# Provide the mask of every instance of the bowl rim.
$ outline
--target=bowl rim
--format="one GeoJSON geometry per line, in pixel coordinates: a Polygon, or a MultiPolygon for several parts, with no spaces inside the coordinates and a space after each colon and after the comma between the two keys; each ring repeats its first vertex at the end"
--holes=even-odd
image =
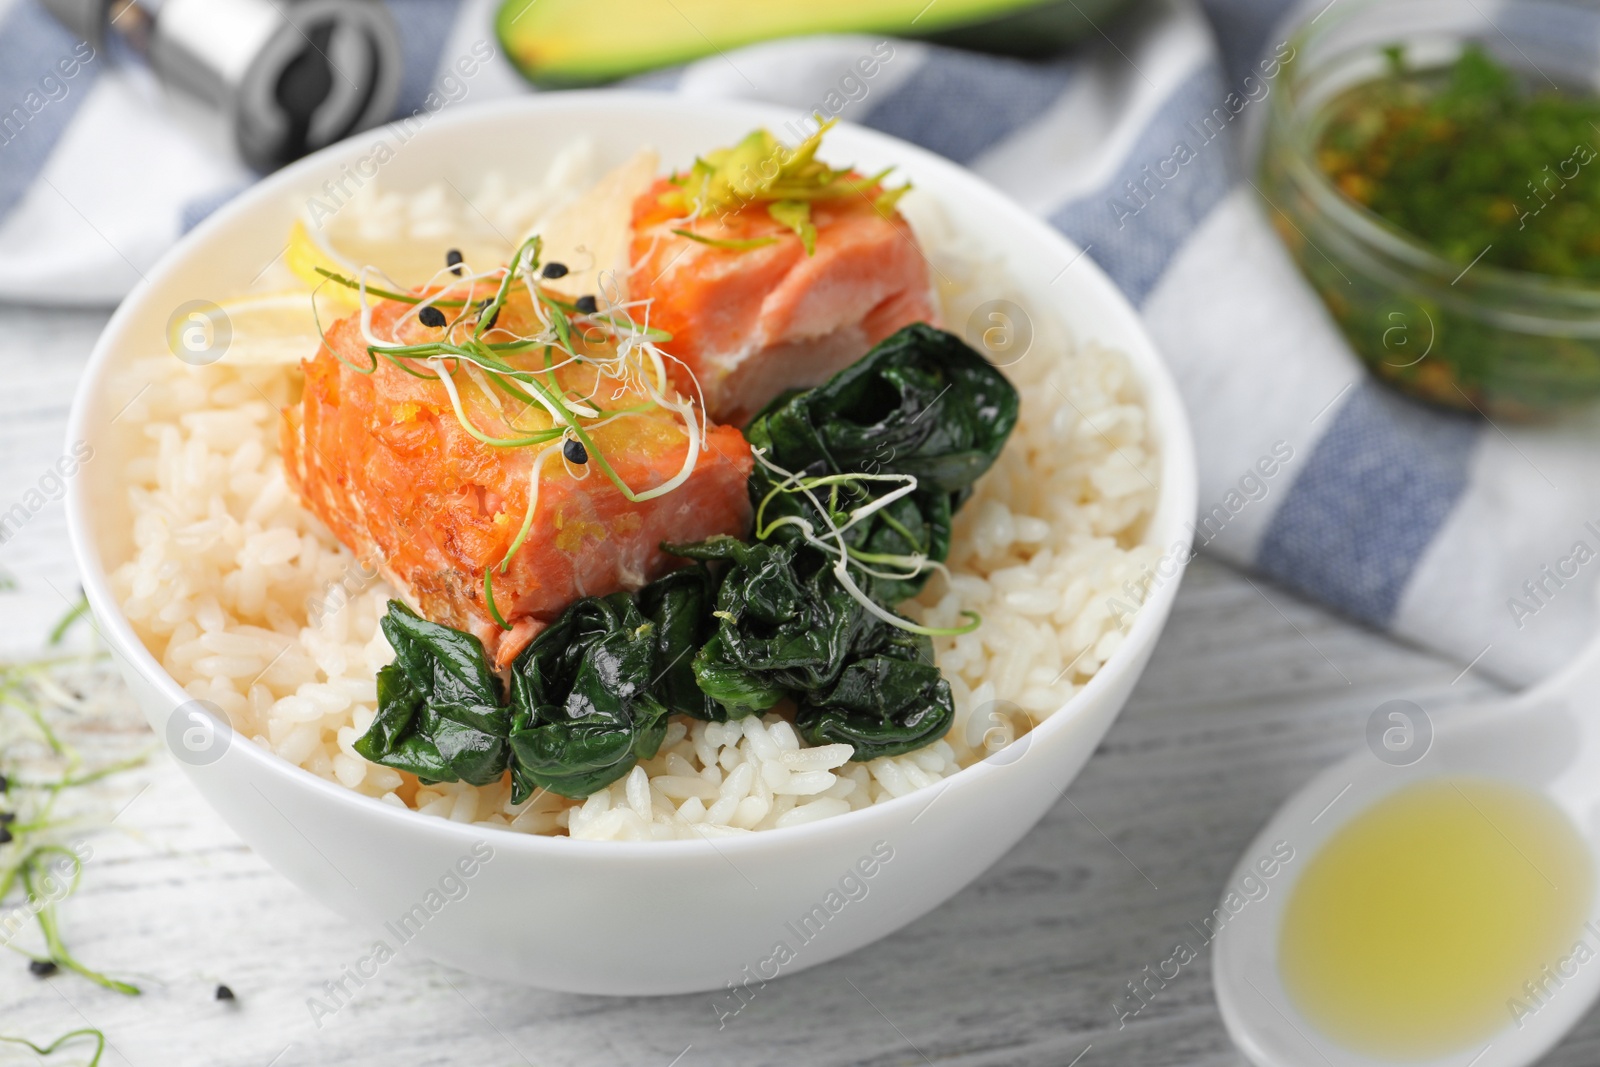
{"type": "MultiPolygon", "coordinates": [[[[1147,355],[1128,352],[1160,436],[1161,482],[1152,516],[1170,512],[1185,531],[1170,546],[1183,551],[1177,570],[1144,599],[1124,640],[1091,679],[1029,734],[1047,743],[1079,718],[1078,712],[1130,672],[1160,635],[1193,549],[1193,518],[1198,496],[1198,477],[1189,418],[1171,372],[1131,303],[1077,245],[983,179],[946,158],[892,136],[850,123],[840,123],[836,130],[892,149],[909,173],[938,176],[937,186],[952,186],[979,197],[985,210],[1007,217],[1065,263],[1090,273],[1076,284],[1097,287],[1128,320],[1147,355]]],[[[470,843],[491,836],[496,845],[542,857],[582,855],[586,860],[629,862],[646,855],[663,861],[691,856],[764,853],[798,846],[804,839],[890,828],[914,805],[926,809],[945,791],[970,789],[1002,772],[1013,761],[997,762],[994,754],[926,788],[853,811],[804,824],[727,837],[634,841],[595,841],[529,833],[420,815],[328,781],[245,739],[228,747],[266,773],[327,803],[347,808],[349,817],[392,821],[397,833],[430,836],[441,842],[470,843]]],[[[295,162],[254,184],[180,239],[121,302],[97,340],[73,399],[66,441],[87,440],[86,427],[121,334],[142,304],[216,231],[266,204],[303,178],[371,148],[399,124],[393,123],[356,135],[295,162]]],[[[674,94],[639,90],[595,89],[543,93],[484,103],[432,118],[427,130],[510,119],[538,112],[641,111],[667,122],[686,108],[715,111],[752,126],[776,127],[793,114],[779,105],[735,100],[690,99],[674,94]]],[[[87,478],[71,479],[66,501],[69,537],[97,633],[110,650],[176,708],[194,698],[167,672],[133,630],[111,588],[94,534],[87,478]]]]}

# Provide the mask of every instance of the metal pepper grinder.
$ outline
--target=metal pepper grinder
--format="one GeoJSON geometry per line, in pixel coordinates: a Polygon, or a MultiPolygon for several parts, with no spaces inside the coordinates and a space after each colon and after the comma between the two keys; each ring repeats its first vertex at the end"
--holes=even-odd
{"type": "Polygon", "coordinates": [[[242,159],[257,170],[270,170],[389,118],[399,93],[402,57],[397,31],[388,9],[377,0],[42,0],[56,18],[99,50],[132,55],[146,62],[162,83],[201,102],[224,119],[242,159]]]}

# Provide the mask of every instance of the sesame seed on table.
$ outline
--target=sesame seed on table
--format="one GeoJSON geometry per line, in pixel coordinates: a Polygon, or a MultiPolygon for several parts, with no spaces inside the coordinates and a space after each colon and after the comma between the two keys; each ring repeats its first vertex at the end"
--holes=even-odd
{"type": "MultiPolygon", "coordinates": [[[[1208,917],[1238,856],[1273,809],[1320,768],[1359,744],[1368,713],[1383,700],[1404,696],[1445,717],[1494,691],[1488,682],[1451,664],[1343,622],[1266,585],[1271,604],[1234,572],[1202,558],[1191,568],[1162,642],[1122,716],[1068,794],[1008,856],[947,905],[855,955],[771,983],[719,1029],[715,995],[617,999],[556,994],[486,981],[431,962],[405,949],[359,984],[346,976],[381,934],[328,913],[252,854],[199,798],[166,753],[99,786],[116,829],[96,836],[80,889],[59,908],[65,939],[81,960],[144,987],[136,999],[112,993],[64,970],[36,977],[21,954],[0,953],[0,1032],[46,1043],[87,1023],[107,1034],[106,1067],[537,1064],[542,1067],[612,1063],[658,1067],[896,1064],[1067,1066],[1176,1064],[1233,1067],[1243,1062],[1225,1035],[1211,994],[1210,956],[1191,927],[1208,917]],[[1199,952],[1137,1015],[1125,985],[1169,957],[1180,940],[1199,952]],[[338,1010],[314,1017],[312,998],[338,1010]],[[327,986],[344,982],[338,1003],[327,986]]],[[[12,507],[63,451],[68,401],[107,313],[0,306],[0,363],[17,369],[0,395],[0,513],[12,507]]],[[[0,594],[0,654],[12,659],[34,653],[77,593],[60,501],[49,501],[0,546],[0,566],[20,587],[0,594]]],[[[1584,1067],[1600,1061],[1600,1018],[1590,1016],[1546,1062],[1552,1067],[1584,1067]]],[[[156,743],[129,701],[109,743],[134,751],[156,743]]]]}

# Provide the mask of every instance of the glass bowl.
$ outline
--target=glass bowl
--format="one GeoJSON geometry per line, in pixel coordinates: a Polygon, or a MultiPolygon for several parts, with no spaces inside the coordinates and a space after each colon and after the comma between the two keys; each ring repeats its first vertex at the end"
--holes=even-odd
{"type": "Polygon", "coordinates": [[[1600,92],[1600,9],[1544,0],[1336,0],[1310,6],[1288,39],[1292,50],[1268,103],[1257,184],[1276,230],[1358,354],[1377,376],[1408,393],[1434,403],[1523,421],[1600,400],[1600,284],[1446,260],[1425,243],[1341,193],[1316,163],[1315,152],[1334,104],[1345,92],[1388,71],[1386,47],[1403,46],[1409,67],[1421,71],[1448,65],[1472,42],[1505,66],[1535,82],[1584,93],[1600,92]]]}

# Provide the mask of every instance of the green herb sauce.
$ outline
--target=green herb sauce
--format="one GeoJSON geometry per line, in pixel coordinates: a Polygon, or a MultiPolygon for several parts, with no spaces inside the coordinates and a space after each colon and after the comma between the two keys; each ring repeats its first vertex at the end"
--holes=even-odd
{"type": "Polygon", "coordinates": [[[1600,279],[1600,166],[1595,166],[1600,142],[1600,98],[1559,89],[1540,78],[1525,80],[1495,61],[1478,45],[1469,45],[1449,67],[1411,70],[1399,46],[1385,50],[1391,64],[1388,75],[1353,88],[1333,105],[1317,143],[1317,164],[1345,195],[1464,267],[1478,262],[1506,269],[1574,279],[1600,279]]]}

